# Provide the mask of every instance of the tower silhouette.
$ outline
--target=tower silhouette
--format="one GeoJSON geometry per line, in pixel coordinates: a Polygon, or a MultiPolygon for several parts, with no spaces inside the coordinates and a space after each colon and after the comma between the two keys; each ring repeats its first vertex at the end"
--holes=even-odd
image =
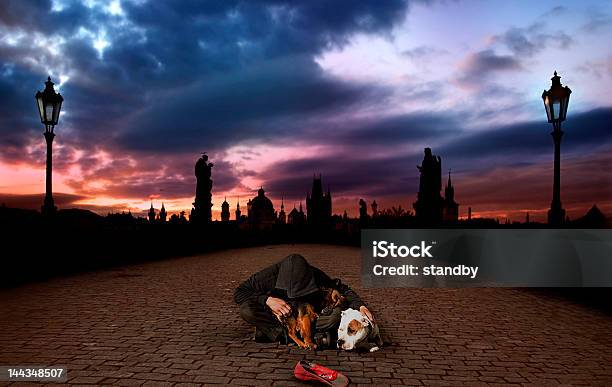
{"type": "Polygon", "coordinates": [[[281,224],[285,224],[286,222],[286,215],[284,209],[284,199],[282,196],[281,200],[281,204],[280,211],[278,215],[278,222],[281,224]]]}
{"type": "Polygon", "coordinates": [[[455,202],[454,197],[454,188],[451,181],[451,172],[449,168],[448,179],[447,184],[445,188],[444,205],[443,212],[443,220],[447,222],[454,222],[458,220],[458,216],[459,210],[458,211],[459,204],[455,202]]]}
{"type": "Polygon", "coordinates": [[[431,148],[424,148],[424,157],[421,165],[417,167],[420,173],[419,189],[416,201],[413,206],[417,220],[422,224],[437,224],[441,223],[443,215],[443,199],[440,194],[441,186],[441,157],[432,154],[431,148]]]}
{"type": "Polygon", "coordinates": [[[167,222],[166,221],[167,215],[163,201],[162,204],[159,215],[159,221],[163,223],[167,222]]]}
{"type": "Polygon", "coordinates": [[[151,201],[151,205],[148,214],[148,218],[150,223],[154,223],[155,221],[155,210],[151,201]]]}
{"type": "Polygon", "coordinates": [[[229,222],[230,218],[229,203],[228,203],[226,198],[225,197],[224,201],[221,206],[222,210],[221,211],[221,221],[224,222],[229,222]]]}
{"type": "Polygon", "coordinates": [[[239,199],[237,199],[237,204],[235,212],[235,219],[236,221],[240,221],[241,217],[241,212],[239,203],[239,199]]]}
{"type": "Polygon", "coordinates": [[[323,193],[322,180],[321,174],[319,177],[313,176],[313,180],[311,193],[306,195],[307,219],[308,224],[318,226],[329,225],[331,221],[332,211],[332,203],[331,194],[328,187],[327,193],[323,193]]]}

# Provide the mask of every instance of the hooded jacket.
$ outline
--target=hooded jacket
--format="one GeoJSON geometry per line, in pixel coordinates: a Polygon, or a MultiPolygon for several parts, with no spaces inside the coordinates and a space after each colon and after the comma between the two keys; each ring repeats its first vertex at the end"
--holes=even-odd
{"type": "Polygon", "coordinates": [[[235,289],[234,300],[237,304],[241,304],[248,300],[255,300],[262,305],[266,306],[266,301],[269,296],[274,296],[291,300],[307,296],[323,288],[334,288],[347,298],[348,308],[359,309],[364,304],[358,295],[349,287],[341,283],[340,279],[332,279],[321,270],[308,264],[305,258],[297,254],[293,254],[288,256],[281,261],[254,274],[235,289]]]}

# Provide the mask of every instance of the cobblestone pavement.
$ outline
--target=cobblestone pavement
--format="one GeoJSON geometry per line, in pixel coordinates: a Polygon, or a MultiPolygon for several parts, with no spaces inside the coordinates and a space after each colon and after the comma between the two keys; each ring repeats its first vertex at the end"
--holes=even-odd
{"type": "Polygon", "coordinates": [[[313,245],[285,245],[226,251],[69,276],[0,291],[0,365],[67,365],[70,384],[142,385],[197,385],[211,383],[238,385],[295,385],[291,370],[298,359],[317,361],[345,372],[354,384],[425,385],[521,384],[544,385],[571,384],[612,385],[612,318],[600,312],[542,292],[508,289],[361,289],[359,277],[360,253],[356,248],[313,245]],[[313,264],[353,285],[368,304],[392,341],[391,345],[374,354],[340,353],[334,350],[311,352],[276,344],[258,344],[251,340],[252,329],[239,319],[237,307],[232,302],[233,289],[249,274],[293,252],[300,252],[313,264]]]}

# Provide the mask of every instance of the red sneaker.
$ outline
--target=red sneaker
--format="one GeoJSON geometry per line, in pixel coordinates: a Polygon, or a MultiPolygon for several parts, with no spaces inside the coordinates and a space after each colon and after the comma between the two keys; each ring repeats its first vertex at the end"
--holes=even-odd
{"type": "Polygon", "coordinates": [[[349,382],[348,378],[340,372],[321,366],[321,365],[302,360],[297,363],[294,370],[295,377],[304,381],[317,381],[329,386],[347,386],[349,382]]]}

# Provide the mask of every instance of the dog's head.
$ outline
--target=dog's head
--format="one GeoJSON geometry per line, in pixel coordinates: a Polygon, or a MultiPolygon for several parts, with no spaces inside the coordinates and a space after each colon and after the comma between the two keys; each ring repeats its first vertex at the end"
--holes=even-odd
{"type": "Polygon", "coordinates": [[[353,309],[348,309],[342,312],[340,324],[338,330],[338,339],[337,344],[338,348],[345,350],[351,350],[357,347],[361,342],[366,341],[371,330],[371,322],[357,310],[353,309]]]}
{"type": "Polygon", "coordinates": [[[346,297],[340,294],[340,292],[335,289],[324,289],[324,308],[331,308],[331,309],[342,306],[346,301],[346,297]]]}

